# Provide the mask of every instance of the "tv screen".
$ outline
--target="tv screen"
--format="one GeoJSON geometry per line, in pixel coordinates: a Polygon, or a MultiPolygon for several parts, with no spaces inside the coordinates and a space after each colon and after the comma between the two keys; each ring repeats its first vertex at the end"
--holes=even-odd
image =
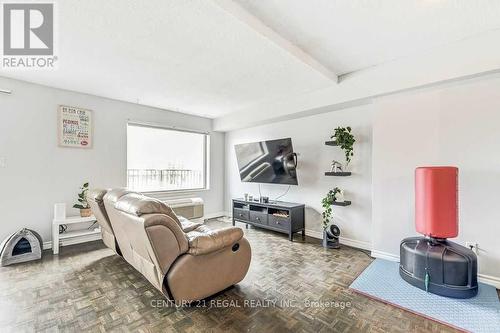
{"type": "Polygon", "coordinates": [[[245,182],[266,183],[294,185],[298,185],[296,170],[296,160],[293,150],[291,138],[286,138],[282,139],[234,145],[235,149],[237,160],[241,181],[245,182]]]}

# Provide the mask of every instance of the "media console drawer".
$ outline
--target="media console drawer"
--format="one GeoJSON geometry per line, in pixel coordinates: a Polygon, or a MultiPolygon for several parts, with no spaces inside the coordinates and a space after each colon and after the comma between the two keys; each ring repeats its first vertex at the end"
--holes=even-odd
{"type": "Polygon", "coordinates": [[[250,222],[267,225],[267,213],[256,212],[254,211],[250,211],[250,222]]]}
{"type": "Polygon", "coordinates": [[[249,220],[249,211],[244,209],[233,208],[233,215],[236,219],[245,220],[249,220]]]}
{"type": "Polygon", "coordinates": [[[290,224],[291,222],[289,217],[284,217],[272,215],[269,215],[269,220],[268,225],[273,227],[280,228],[286,230],[287,230],[290,228],[290,224]]]}

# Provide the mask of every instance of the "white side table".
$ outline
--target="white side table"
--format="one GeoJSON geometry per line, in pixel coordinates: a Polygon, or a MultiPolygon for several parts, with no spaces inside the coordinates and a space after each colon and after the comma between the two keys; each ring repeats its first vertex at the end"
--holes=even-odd
{"type": "Polygon", "coordinates": [[[54,219],[52,226],[52,246],[53,254],[59,254],[59,244],[60,240],[98,234],[101,232],[100,227],[96,227],[95,229],[91,230],[80,230],[70,231],[60,234],[59,233],[59,226],[63,224],[67,225],[79,223],[93,222],[97,220],[94,216],[86,217],[75,216],[73,217],[66,217],[62,219],[54,219]]]}

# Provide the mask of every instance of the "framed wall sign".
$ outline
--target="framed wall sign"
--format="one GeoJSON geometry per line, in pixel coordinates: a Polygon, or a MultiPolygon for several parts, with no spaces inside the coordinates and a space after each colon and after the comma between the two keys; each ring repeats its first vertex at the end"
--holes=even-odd
{"type": "Polygon", "coordinates": [[[63,147],[86,148],[92,148],[92,111],[75,107],[60,105],[58,111],[58,140],[59,146],[63,147]]]}

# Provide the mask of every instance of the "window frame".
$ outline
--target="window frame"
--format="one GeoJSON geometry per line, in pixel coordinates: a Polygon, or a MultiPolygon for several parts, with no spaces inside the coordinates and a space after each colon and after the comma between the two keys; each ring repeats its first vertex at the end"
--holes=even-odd
{"type": "Polygon", "coordinates": [[[127,189],[138,192],[148,194],[179,194],[206,191],[210,189],[210,132],[179,127],[156,123],[132,120],[129,119],[126,124],[126,172],[128,175],[128,126],[132,126],[161,129],[180,132],[200,134],[203,135],[203,187],[197,188],[175,189],[162,189],[152,190],[130,189],[128,182],[128,177],[127,175],[126,185],[127,189]]]}

